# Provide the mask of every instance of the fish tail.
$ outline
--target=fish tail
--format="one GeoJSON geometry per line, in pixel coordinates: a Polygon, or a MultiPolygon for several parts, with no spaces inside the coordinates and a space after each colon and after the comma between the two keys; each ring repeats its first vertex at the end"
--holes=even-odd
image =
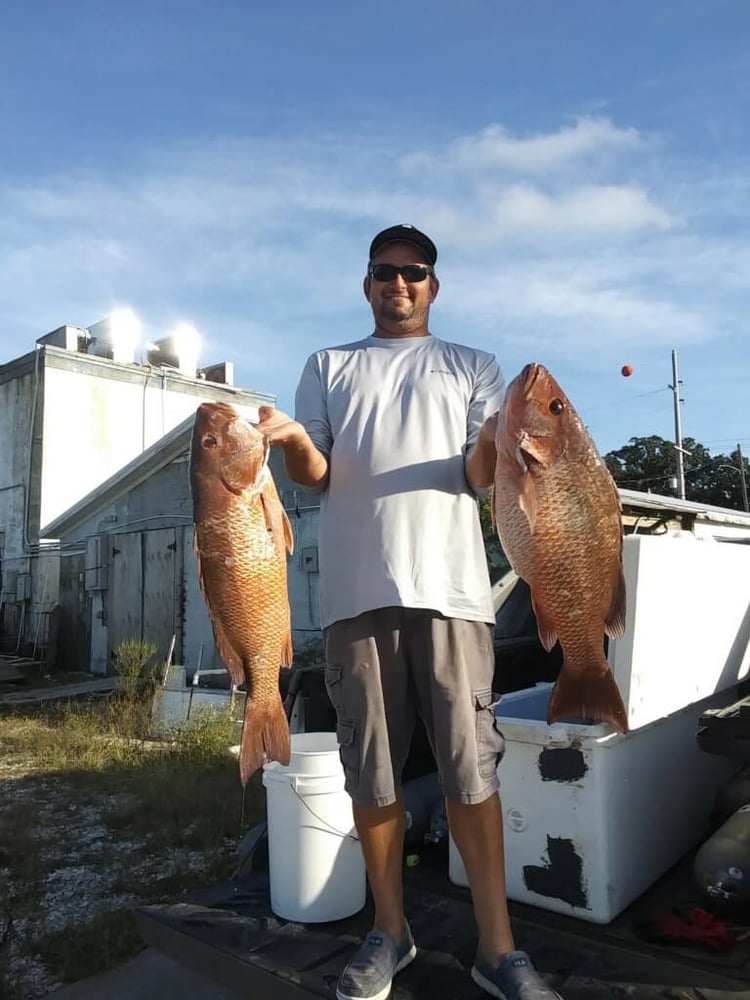
{"type": "Polygon", "coordinates": [[[597,667],[575,672],[566,670],[564,664],[551,694],[547,715],[548,724],[565,719],[582,719],[593,723],[608,722],[620,732],[627,733],[629,728],[626,709],[611,670],[597,667]]]}
{"type": "Polygon", "coordinates": [[[288,722],[280,697],[270,704],[256,705],[248,694],[246,698],[239,756],[241,782],[244,787],[252,775],[267,761],[277,761],[285,766],[289,764],[291,753],[291,740],[288,722]]]}

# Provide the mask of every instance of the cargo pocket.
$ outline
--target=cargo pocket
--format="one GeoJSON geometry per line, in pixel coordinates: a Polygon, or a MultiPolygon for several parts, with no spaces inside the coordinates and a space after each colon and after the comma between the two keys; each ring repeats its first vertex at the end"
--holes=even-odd
{"type": "Polygon", "coordinates": [[[340,757],[346,780],[346,789],[350,795],[355,794],[359,780],[360,758],[356,725],[346,708],[344,697],[343,666],[338,663],[326,664],[324,675],[327,693],[336,714],[337,723],[336,732],[340,757]]]}
{"type": "Polygon", "coordinates": [[[478,768],[480,776],[485,780],[489,781],[494,777],[505,749],[505,739],[497,727],[495,711],[501,696],[494,694],[489,688],[481,691],[472,692],[476,716],[476,737],[478,768]]]}
{"type": "Polygon", "coordinates": [[[343,668],[340,664],[326,664],[324,674],[325,686],[330,701],[336,713],[337,720],[341,720],[344,715],[343,692],[343,684],[342,680],[343,668]]]}
{"type": "Polygon", "coordinates": [[[348,793],[352,796],[356,794],[359,782],[360,756],[355,723],[351,722],[339,722],[336,729],[336,733],[339,746],[340,757],[345,776],[345,787],[348,793]]]}

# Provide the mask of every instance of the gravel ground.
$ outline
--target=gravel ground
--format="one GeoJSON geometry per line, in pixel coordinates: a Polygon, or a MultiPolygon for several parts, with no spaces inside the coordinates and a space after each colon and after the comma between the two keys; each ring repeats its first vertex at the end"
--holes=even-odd
{"type": "MultiPolygon", "coordinates": [[[[28,856],[36,858],[33,874],[8,860],[7,851],[0,851],[0,1000],[31,1000],[51,994],[63,985],[29,944],[36,939],[90,922],[95,916],[129,908],[148,898],[149,884],[170,875],[199,874],[216,861],[216,853],[209,857],[199,851],[175,848],[154,848],[148,836],[128,837],[110,829],[104,816],[122,804],[122,796],[113,795],[79,805],[72,801],[70,786],[54,776],[29,774],[24,762],[6,758],[0,762],[0,811],[26,808],[34,823],[28,831],[28,856]],[[116,885],[132,887],[129,892],[115,890],[116,885]]],[[[229,858],[233,845],[226,843],[218,848],[229,858]]]]}

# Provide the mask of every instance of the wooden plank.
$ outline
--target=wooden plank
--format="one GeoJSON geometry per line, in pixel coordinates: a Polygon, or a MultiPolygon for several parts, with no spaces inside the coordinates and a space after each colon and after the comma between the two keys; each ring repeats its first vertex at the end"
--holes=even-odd
{"type": "Polygon", "coordinates": [[[39,703],[64,698],[76,697],[82,695],[113,691],[119,684],[119,678],[113,676],[74,683],[7,693],[0,696],[0,705],[18,705],[39,703]]]}
{"type": "Polygon", "coordinates": [[[699,719],[700,724],[710,724],[711,721],[729,718],[744,717],[750,715],[750,695],[749,695],[727,706],[709,709],[702,713],[699,719]]]}
{"type": "Polygon", "coordinates": [[[6,666],[25,667],[35,667],[37,668],[46,667],[46,661],[16,655],[0,655],[0,663],[6,666]]]}

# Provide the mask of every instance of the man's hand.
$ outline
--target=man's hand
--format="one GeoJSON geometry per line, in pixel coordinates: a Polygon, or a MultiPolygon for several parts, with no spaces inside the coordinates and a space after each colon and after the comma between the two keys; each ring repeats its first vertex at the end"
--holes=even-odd
{"type": "Polygon", "coordinates": [[[318,450],[303,425],[286,414],[269,405],[259,406],[259,422],[256,426],[270,444],[280,446],[283,450],[285,466],[291,479],[299,484],[312,488],[323,488],[328,478],[328,462],[324,455],[318,450]]]}
{"type": "Polygon", "coordinates": [[[486,489],[493,484],[494,478],[496,459],[495,436],[499,414],[499,410],[486,419],[481,427],[476,441],[466,459],[465,466],[465,474],[468,482],[476,490],[486,489]]]}
{"type": "Polygon", "coordinates": [[[259,407],[259,422],[256,427],[264,436],[271,445],[279,445],[283,447],[288,444],[300,444],[307,435],[303,426],[283,412],[277,410],[272,406],[263,405],[259,407]]]}
{"type": "Polygon", "coordinates": [[[478,441],[485,445],[492,445],[493,450],[495,446],[495,441],[499,411],[497,411],[486,419],[479,430],[478,441]]]}

